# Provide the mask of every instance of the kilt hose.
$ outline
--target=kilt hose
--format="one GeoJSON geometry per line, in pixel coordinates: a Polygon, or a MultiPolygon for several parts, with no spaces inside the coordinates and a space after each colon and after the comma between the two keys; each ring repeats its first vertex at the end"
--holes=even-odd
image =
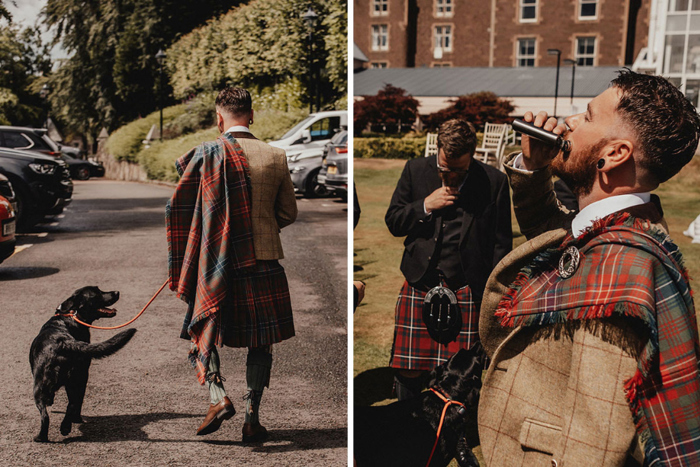
{"type": "MultiPolygon", "coordinates": [[[[479,307],[474,302],[471,291],[469,286],[464,286],[455,292],[463,323],[461,331],[455,340],[446,345],[438,343],[430,336],[422,319],[423,303],[427,292],[413,287],[406,281],[401,290],[397,301],[395,317],[395,328],[390,367],[407,370],[422,370],[429,371],[446,361],[452,355],[462,348],[469,349],[479,340],[478,326],[479,322],[479,307]]],[[[440,285],[447,287],[443,279],[440,285]]]]}
{"type": "MultiPolygon", "coordinates": [[[[277,260],[257,260],[253,271],[243,276],[232,277],[226,299],[222,304],[218,324],[221,328],[215,331],[219,337],[207,336],[211,339],[220,339],[219,345],[234,347],[260,347],[280,342],[295,335],[288,282],[283,268],[277,260]]],[[[192,314],[188,311],[180,337],[190,340],[190,336],[187,331],[192,314]]]]}

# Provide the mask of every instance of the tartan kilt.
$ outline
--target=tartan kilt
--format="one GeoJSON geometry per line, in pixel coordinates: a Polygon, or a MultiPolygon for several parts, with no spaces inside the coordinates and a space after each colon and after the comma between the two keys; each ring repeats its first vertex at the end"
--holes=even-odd
{"type": "MultiPolygon", "coordinates": [[[[258,260],[252,273],[232,278],[226,300],[222,303],[220,315],[221,331],[220,329],[221,345],[232,347],[258,347],[278,343],[295,335],[289,288],[284,268],[275,260],[264,261],[258,260]]],[[[180,337],[190,340],[187,330],[190,322],[186,319],[180,337]]]]}
{"type": "MultiPolygon", "coordinates": [[[[443,363],[452,355],[462,348],[469,349],[479,340],[478,326],[479,320],[479,307],[475,304],[469,286],[464,286],[455,292],[462,318],[462,329],[455,340],[446,345],[439,343],[431,338],[422,319],[423,305],[427,292],[413,287],[406,281],[401,290],[396,304],[395,323],[395,328],[390,367],[408,370],[422,370],[429,371],[443,363]]],[[[444,281],[440,285],[448,287],[444,281]]]]}

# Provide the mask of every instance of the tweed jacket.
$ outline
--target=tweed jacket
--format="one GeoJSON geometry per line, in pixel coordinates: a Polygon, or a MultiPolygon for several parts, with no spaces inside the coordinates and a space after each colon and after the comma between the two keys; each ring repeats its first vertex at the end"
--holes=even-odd
{"type": "MultiPolygon", "coordinates": [[[[562,244],[574,215],[556,202],[549,168],[525,175],[510,169],[515,153],[507,158],[506,168],[513,190],[513,203],[519,224],[528,241],[511,252],[494,270],[487,284],[481,309],[480,336],[485,349],[492,360],[484,380],[480,399],[478,421],[482,452],[487,466],[621,466],[643,461],[643,454],[636,435],[635,425],[622,387],[635,373],[637,368],[636,355],[645,339],[622,318],[590,319],[568,328],[549,326],[508,328],[501,326],[494,315],[494,311],[521,269],[530,263],[539,252],[562,244]]],[[[633,213],[667,230],[659,212],[648,204],[633,213]]]]}
{"type": "Polygon", "coordinates": [[[254,240],[255,254],[257,260],[276,260],[284,258],[280,235],[281,229],[294,222],[297,216],[297,209],[295,193],[291,179],[284,150],[273,147],[255,138],[252,134],[243,132],[232,133],[242,148],[248,162],[252,191],[252,210],[251,214],[254,240]]]}

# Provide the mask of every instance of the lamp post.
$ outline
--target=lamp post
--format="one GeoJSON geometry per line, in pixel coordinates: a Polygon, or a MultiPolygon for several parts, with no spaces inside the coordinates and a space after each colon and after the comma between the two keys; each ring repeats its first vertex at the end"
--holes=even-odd
{"type": "Polygon", "coordinates": [[[40,98],[44,100],[46,108],[46,118],[44,124],[44,128],[48,128],[48,122],[50,114],[50,107],[47,99],[49,94],[50,94],[51,90],[50,86],[46,82],[42,87],[39,93],[40,98]]]}
{"type": "Polygon", "coordinates": [[[575,73],[577,61],[570,59],[565,59],[564,62],[566,64],[572,65],[572,69],[571,90],[571,99],[570,103],[572,108],[572,114],[573,112],[573,103],[574,95],[575,73]]]}
{"type": "Polygon", "coordinates": [[[160,128],[159,137],[161,142],[163,138],[163,101],[162,97],[163,83],[163,65],[167,56],[160,48],[155,57],[159,65],[159,96],[160,120],[160,128]]]}
{"type": "Polygon", "coordinates": [[[559,73],[560,63],[561,51],[558,49],[548,49],[547,51],[548,55],[556,55],[557,57],[556,79],[555,88],[554,115],[555,118],[557,115],[557,105],[558,91],[559,73]]]}
{"type": "MultiPolygon", "coordinates": [[[[310,69],[309,78],[310,83],[314,82],[314,93],[315,97],[317,112],[320,108],[320,98],[317,79],[314,81],[314,70],[315,61],[313,47],[313,32],[316,26],[319,17],[310,5],[309,8],[301,17],[305,22],[308,30],[309,52],[309,65],[310,69]]],[[[313,99],[310,99],[310,113],[313,112],[313,99]]]]}

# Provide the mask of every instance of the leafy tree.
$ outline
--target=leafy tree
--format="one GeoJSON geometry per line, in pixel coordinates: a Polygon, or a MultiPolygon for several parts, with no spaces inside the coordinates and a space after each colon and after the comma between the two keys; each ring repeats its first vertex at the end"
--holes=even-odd
{"type": "Polygon", "coordinates": [[[46,73],[50,70],[51,64],[47,47],[42,44],[38,29],[28,28],[21,32],[16,26],[10,24],[6,26],[0,26],[0,86],[0,123],[7,124],[35,126],[41,124],[43,115],[42,109],[43,103],[36,88],[37,83],[41,84],[41,75],[46,73]]]}
{"type": "Polygon", "coordinates": [[[330,105],[347,92],[347,4],[344,0],[256,0],[248,4],[237,8],[182,37],[168,51],[168,70],[175,97],[182,98],[204,91],[216,91],[228,83],[253,89],[260,96],[284,95],[282,99],[276,96],[274,105],[301,106],[313,97],[313,89],[318,84],[324,105],[330,105]],[[301,17],[310,4],[319,16],[319,22],[313,34],[314,64],[321,71],[318,82],[309,75],[310,60],[308,31],[301,17]]]}
{"type": "Polygon", "coordinates": [[[478,129],[482,129],[486,122],[493,123],[510,123],[512,119],[509,115],[514,109],[510,101],[505,99],[502,99],[492,92],[483,91],[467,95],[461,96],[456,99],[451,100],[451,106],[447,108],[421,118],[428,129],[437,129],[439,125],[448,120],[456,118],[463,119],[471,123],[478,129]]]}
{"type": "MultiPolygon", "coordinates": [[[[55,34],[55,43],[61,43],[70,56],[49,79],[52,92],[50,98],[54,112],[70,129],[91,135],[94,140],[103,126],[111,131],[123,123],[157,109],[158,66],[154,57],[159,48],[165,49],[179,35],[190,31],[210,18],[226,11],[239,1],[213,0],[199,0],[195,2],[188,0],[48,0],[42,12],[44,22],[55,34]]],[[[164,91],[167,98],[169,94],[167,87],[164,91]]]]}
{"type": "Polygon", "coordinates": [[[399,132],[413,124],[416,119],[419,102],[411,96],[406,94],[406,90],[387,84],[375,96],[365,96],[363,100],[356,101],[354,105],[354,128],[356,134],[360,134],[368,125],[375,131],[383,131],[384,133],[399,132]]]}

